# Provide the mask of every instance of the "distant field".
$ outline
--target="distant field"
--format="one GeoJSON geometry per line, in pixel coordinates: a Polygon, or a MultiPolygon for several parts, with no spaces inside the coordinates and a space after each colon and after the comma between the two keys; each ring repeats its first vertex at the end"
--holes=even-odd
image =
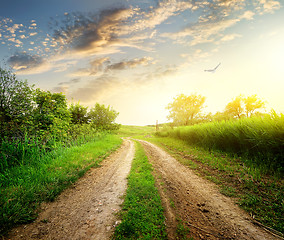
{"type": "Polygon", "coordinates": [[[130,137],[137,138],[146,137],[146,138],[151,136],[154,132],[155,134],[155,127],[145,126],[138,126],[126,125],[122,125],[119,130],[118,129],[115,133],[120,136],[125,137],[130,137]]]}

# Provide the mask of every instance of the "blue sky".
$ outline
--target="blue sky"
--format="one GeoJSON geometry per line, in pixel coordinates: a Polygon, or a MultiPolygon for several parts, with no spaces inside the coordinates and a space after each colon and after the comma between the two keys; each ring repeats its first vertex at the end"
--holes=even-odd
{"type": "Polygon", "coordinates": [[[284,112],[284,65],[284,17],[283,2],[276,0],[225,0],[195,1],[169,0],[165,1],[147,0],[138,1],[60,0],[40,1],[36,0],[2,0],[0,12],[0,53],[1,65],[13,68],[19,78],[26,79],[37,87],[54,92],[64,92],[70,101],[78,101],[85,106],[92,106],[97,102],[113,106],[119,113],[118,122],[125,124],[134,124],[143,125],[166,121],[167,111],[165,107],[176,95],[183,93],[187,95],[197,93],[206,97],[206,112],[222,111],[227,103],[240,94],[249,95],[256,94],[266,102],[267,112],[272,108],[279,112],[284,112]],[[204,72],[204,69],[213,68],[220,62],[220,66],[215,73],[204,72]]]}

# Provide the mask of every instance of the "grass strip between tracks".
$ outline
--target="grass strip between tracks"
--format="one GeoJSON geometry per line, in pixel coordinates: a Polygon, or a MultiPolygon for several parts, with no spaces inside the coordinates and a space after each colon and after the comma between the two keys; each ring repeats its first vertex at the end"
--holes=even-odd
{"type": "Polygon", "coordinates": [[[161,200],[156,187],[154,178],[152,174],[153,169],[140,143],[136,143],[136,153],[132,165],[131,171],[128,180],[128,187],[121,214],[122,220],[121,224],[116,227],[115,233],[113,239],[167,239],[165,230],[163,210],[161,200]]]}
{"type": "Polygon", "coordinates": [[[0,236],[12,227],[18,224],[30,222],[36,218],[36,213],[40,203],[44,201],[52,201],[65,189],[73,183],[80,177],[84,175],[86,171],[92,167],[98,167],[101,161],[120,146],[123,141],[117,136],[108,134],[99,137],[85,144],[69,148],[61,148],[44,155],[39,161],[24,165],[20,165],[12,168],[0,175],[0,236]]]}

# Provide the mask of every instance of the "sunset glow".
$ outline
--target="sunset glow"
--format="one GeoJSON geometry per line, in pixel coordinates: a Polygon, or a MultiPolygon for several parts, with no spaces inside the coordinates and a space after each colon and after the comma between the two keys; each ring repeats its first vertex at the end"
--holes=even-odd
{"type": "Polygon", "coordinates": [[[158,1],[154,0],[137,1],[107,0],[109,1],[89,0],[32,1],[17,0],[0,4],[0,47],[1,67],[6,65],[12,68],[20,79],[26,79],[40,89],[66,93],[69,101],[78,102],[87,106],[92,106],[97,102],[111,106],[121,113],[116,121],[123,124],[138,125],[154,124],[156,120],[166,123],[168,113],[165,107],[176,95],[197,93],[206,97],[205,112],[223,111],[227,103],[240,94],[249,95],[255,94],[266,103],[266,112],[272,108],[279,112],[284,112],[284,12],[282,2],[277,0],[252,0],[248,1],[230,0],[187,1],[177,0],[158,1]],[[203,71],[215,67],[221,63],[214,73],[203,71]]]}

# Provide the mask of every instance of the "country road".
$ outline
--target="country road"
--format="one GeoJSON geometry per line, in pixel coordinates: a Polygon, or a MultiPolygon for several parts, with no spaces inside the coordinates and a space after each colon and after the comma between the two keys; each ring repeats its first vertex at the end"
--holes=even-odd
{"type": "Polygon", "coordinates": [[[115,215],[120,209],[122,202],[122,197],[127,187],[127,177],[131,168],[131,164],[135,151],[133,142],[129,140],[125,140],[120,148],[103,161],[101,167],[89,170],[73,187],[68,189],[61,194],[55,202],[44,204],[37,220],[33,223],[21,226],[12,230],[7,239],[18,240],[16,239],[26,240],[33,239],[56,240],[102,240],[109,239],[113,233],[114,227],[117,223],[117,218],[115,215]]]}
{"type": "MultiPolygon", "coordinates": [[[[16,240],[20,239],[69,240],[86,240],[95,239],[99,240],[110,239],[116,226],[119,222],[115,213],[119,212],[127,186],[127,177],[131,167],[131,163],[134,157],[135,149],[133,141],[126,139],[118,150],[103,161],[101,167],[89,170],[73,187],[66,190],[57,198],[55,202],[43,204],[38,218],[35,222],[15,228],[10,232],[7,239],[16,240]]],[[[165,210],[166,224],[168,239],[177,239],[177,227],[180,221],[188,226],[188,235],[195,239],[248,239],[261,240],[266,239],[270,240],[279,238],[254,225],[249,216],[228,198],[221,194],[214,184],[198,176],[191,170],[181,164],[162,149],[153,144],[146,141],[138,140],[144,148],[150,162],[153,166],[156,182],[162,201],[165,210]]]]}
{"type": "Polygon", "coordinates": [[[155,145],[146,141],[140,141],[144,147],[150,161],[154,166],[156,179],[159,190],[165,209],[166,222],[168,231],[168,239],[176,239],[177,219],[181,220],[186,224],[190,231],[190,235],[195,239],[247,239],[260,240],[281,239],[255,226],[251,221],[251,218],[227,197],[221,194],[213,183],[198,176],[191,170],[180,163],[163,150],[155,145]]]}

